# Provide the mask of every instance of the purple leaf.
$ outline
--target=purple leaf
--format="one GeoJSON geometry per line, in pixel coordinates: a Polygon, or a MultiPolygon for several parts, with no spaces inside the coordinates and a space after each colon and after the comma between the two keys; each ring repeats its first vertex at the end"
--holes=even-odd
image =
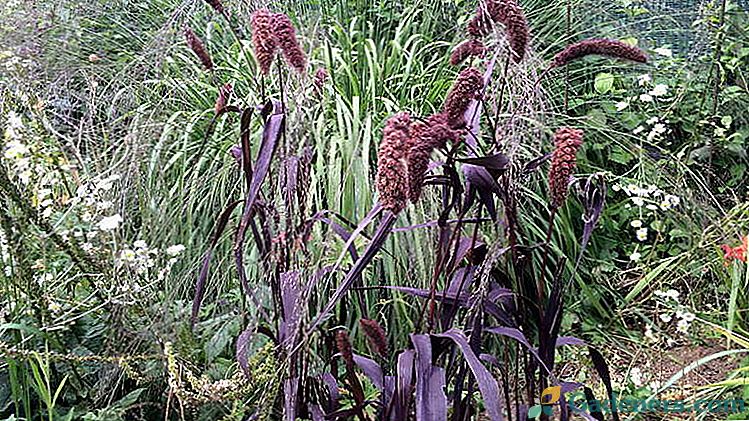
{"type": "Polygon", "coordinates": [[[396,215],[389,211],[386,211],[371,240],[360,259],[355,262],[353,266],[347,273],[323,309],[313,321],[309,327],[308,332],[313,330],[328,317],[337,304],[350,288],[354,282],[383,246],[396,220],[396,215]]]}
{"type": "Polygon", "coordinates": [[[240,223],[235,236],[234,247],[235,262],[241,285],[245,293],[253,299],[260,312],[265,313],[261,304],[251,291],[247,279],[243,261],[245,235],[253,213],[253,207],[260,192],[261,186],[269,170],[278,140],[284,128],[285,118],[284,114],[273,114],[268,117],[264,128],[254,174],[249,168],[249,142],[243,139],[243,161],[248,183],[248,190],[240,223]]]}
{"type": "Polygon", "coordinates": [[[213,251],[219,239],[226,227],[229,219],[233,211],[241,201],[233,201],[221,213],[213,232],[210,245],[202,257],[201,269],[196,283],[191,314],[191,324],[193,328],[197,321],[201,305],[204,297],[206,284],[209,272],[210,261],[212,257],[213,251]]]}
{"type": "Polygon", "coordinates": [[[462,158],[456,158],[456,160],[463,163],[481,167],[488,169],[495,170],[504,170],[508,167],[510,160],[505,154],[497,153],[489,156],[478,157],[462,158]]]}
{"type": "Polygon", "coordinates": [[[416,396],[415,404],[417,421],[443,421],[447,419],[447,398],[444,390],[446,386],[445,374],[444,369],[432,365],[432,352],[431,341],[429,335],[417,334],[411,334],[411,340],[414,345],[415,350],[416,396]]]}
{"type": "Polygon", "coordinates": [[[494,194],[500,194],[501,190],[497,182],[485,168],[476,165],[464,164],[461,168],[465,176],[467,193],[464,208],[469,209],[473,202],[477,193],[482,205],[486,207],[487,211],[493,220],[497,220],[497,214],[494,199],[494,194]]]}
{"type": "Polygon", "coordinates": [[[466,361],[478,383],[478,386],[484,401],[484,405],[491,421],[503,421],[503,415],[500,397],[500,390],[497,382],[476,356],[463,332],[455,329],[452,329],[442,334],[438,334],[433,336],[452,339],[458,346],[461,350],[466,361]]]}
{"type": "Polygon", "coordinates": [[[338,384],[334,376],[330,373],[325,372],[320,376],[321,380],[325,383],[328,388],[329,399],[326,410],[331,412],[337,409],[341,398],[338,384]]]}
{"type": "Polygon", "coordinates": [[[589,346],[584,340],[574,337],[570,336],[562,336],[557,339],[556,344],[557,347],[562,346],[589,346]]]}
{"type": "Polygon", "coordinates": [[[397,364],[397,381],[395,398],[393,401],[393,410],[391,420],[396,421],[406,420],[412,391],[415,353],[415,350],[405,350],[398,355],[397,364]]]}
{"type": "Polygon", "coordinates": [[[354,363],[359,367],[365,375],[369,379],[378,390],[383,391],[384,383],[383,371],[379,364],[373,360],[356,354],[353,354],[354,363]]]}
{"type": "MultiPolygon", "coordinates": [[[[476,140],[480,137],[480,123],[482,112],[482,102],[478,99],[472,99],[464,114],[464,119],[470,129],[470,133],[466,137],[466,143],[474,149],[478,148],[476,140]]],[[[485,92],[490,82],[492,73],[496,62],[497,55],[495,54],[487,66],[483,78],[483,87],[482,92],[485,92]]]]}
{"type": "Polygon", "coordinates": [[[290,341],[295,337],[302,314],[299,308],[300,292],[299,275],[299,271],[289,271],[281,274],[280,280],[283,314],[279,329],[279,342],[285,346],[289,352],[294,346],[290,341]]]}
{"type": "Polygon", "coordinates": [[[547,153],[542,155],[527,162],[521,171],[521,175],[527,175],[533,172],[539,168],[546,161],[552,157],[552,153],[547,153]]]}
{"type": "MultiPolygon", "coordinates": [[[[468,294],[463,294],[459,296],[452,294],[440,292],[435,292],[435,300],[442,301],[453,304],[457,303],[462,306],[466,306],[468,301],[468,294]]],[[[382,288],[390,289],[398,291],[422,298],[430,298],[430,291],[425,289],[421,289],[409,287],[391,286],[385,286],[382,288]]]]}
{"type": "MultiPolygon", "coordinates": [[[[594,367],[606,388],[609,399],[613,402],[615,398],[608,366],[602,354],[598,350],[593,347],[589,346],[588,349],[590,357],[594,367]]],[[[614,409],[612,414],[615,421],[619,421],[618,412],[614,409]]]]}
{"type": "Polygon", "coordinates": [[[542,360],[537,351],[528,341],[524,335],[520,330],[514,328],[504,327],[493,327],[489,328],[486,328],[485,331],[491,333],[511,338],[517,341],[527,348],[532,355],[542,364],[548,373],[549,371],[542,360]]]}

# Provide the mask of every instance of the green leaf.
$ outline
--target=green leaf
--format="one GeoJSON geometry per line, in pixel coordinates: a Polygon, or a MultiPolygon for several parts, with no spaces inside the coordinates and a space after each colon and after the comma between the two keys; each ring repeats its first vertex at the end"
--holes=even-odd
{"type": "Polygon", "coordinates": [[[536,418],[540,416],[542,411],[542,406],[540,405],[536,405],[529,408],[527,416],[529,418],[536,418]]]}
{"type": "Polygon", "coordinates": [[[605,94],[611,91],[613,87],[614,79],[614,75],[610,73],[603,72],[597,74],[595,78],[594,85],[595,90],[600,94],[605,94]]]}

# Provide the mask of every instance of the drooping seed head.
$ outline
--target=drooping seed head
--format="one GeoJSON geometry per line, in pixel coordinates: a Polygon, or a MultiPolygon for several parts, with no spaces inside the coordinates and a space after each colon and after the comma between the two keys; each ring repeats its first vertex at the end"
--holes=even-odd
{"type": "Polygon", "coordinates": [[[278,46],[278,42],[274,32],[274,21],[273,17],[268,10],[261,9],[256,11],[251,15],[252,35],[252,42],[255,56],[261,71],[263,75],[268,75],[273,61],[275,57],[275,53],[278,46]]]}
{"type": "Polygon", "coordinates": [[[410,140],[410,127],[411,123],[410,114],[402,112],[392,116],[387,120],[378,152],[378,162],[376,182],[380,202],[383,208],[395,213],[399,212],[406,206],[407,190],[407,169],[405,161],[410,140]]]}
{"type": "Polygon", "coordinates": [[[205,49],[204,45],[196,35],[191,28],[185,26],[184,32],[187,43],[190,48],[195,54],[199,59],[206,70],[212,70],[213,66],[213,63],[210,56],[205,49]]]}
{"type": "Polygon", "coordinates": [[[462,71],[458,76],[446,98],[442,111],[444,113],[450,127],[455,129],[464,127],[466,123],[464,116],[466,110],[473,99],[477,99],[480,95],[483,85],[482,74],[476,69],[471,67],[462,71]]]}
{"type": "Polygon", "coordinates": [[[455,47],[450,57],[450,65],[458,65],[471,56],[482,57],[486,51],[484,45],[479,39],[471,39],[466,41],[465,41],[455,47]]]}
{"type": "Polygon", "coordinates": [[[388,357],[388,343],[386,333],[380,324],[375,320],[362,318],[359,322],[365,335],[366,335],[371,346],[381,357],[386,358],[388,357]]]}
{"type": "Polygon", "coordinates": [[[555,146],[552,156],[551,166],[549,172],[549,195],[552,208],[557,209],[562,206],[567,197],[570,179],[576,168],[576,154],[582,143],[583,137],[583,130],[564,127],[557,130],[554,136],[554,142],[555,146]]]}
{"type": "Polygon", "coordinates": [[[620,41],[607,39],[587,39],[568,46],[556,55],[551,63],[551,67],[558,67],[566,65],[573,61],[589,55],[600,55],[643,63],[647,63],[647,55],[637,47],[631,46],[620,41]]]}
{"type": "Polygon", "coordinates": [[[279,45],[288,64],[295,69],[298,73],[303,74],[306,68],[306,58],[296,36],[296,31],[291,21],[287,15],[280,13],[273,14],[273,26],[279,45]]]}

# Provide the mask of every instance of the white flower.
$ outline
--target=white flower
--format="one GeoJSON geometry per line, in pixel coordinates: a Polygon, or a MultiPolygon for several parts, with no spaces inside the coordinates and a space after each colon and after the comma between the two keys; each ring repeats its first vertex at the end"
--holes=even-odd
{"type": "Polygon", "coordinates": [[[632,382],[636,387],[640,387],[644,384],[643,381],[643,374],[639,367],[633,367],[630,371],[630,379],[632,382]]]}
{"type": "Polygon", "coordinates": [[[644,335],[648,340],[655,341],[656,339],[655,335],[654,335],[650,325],[647,325],[645,330],[644,335]]]}
{"type": "Polygon", "coordinates": [[[658,122],[659,120],[660,119],[656,116],[650,118],[645,122],[649,125],[653,125],[653,124],[658,122]]]}
{"type": "Polygon", "coordinates": [[[625,187],[625,192],[626,192],[630,195],[639,195],[640,190],[639,186],[638,186],[634,184],[630,184],[625,187]]]}
{"type": "Polygon", "coordinates": [[[678,196],[672,195],[671,196],[670,194],[665,196],[664,200],[668,201],[672,206],[678,206],[680,203],[680,199],[678,196]]]}
{"type": "Polygon", "coordinates": [[[692,313],[687,311],[682,314],[682,319],[688,322],[691,322],[695,320],[696,319],[696,315],[692,313]]]}
{"type": "Polygon", "coordinates": [[[632,133],[636,135],[644,131],[644,127],[640,125],[634,129],[632,133]]]}
{"type": "Polygon", "coordinates": [[[657,210],[658,208],[657,206],[652,204],[648,204],[647,206],[646,204],[646,209],[653,211],[657,210]]]}
{"type": "Polygon", "coordinates": [[[98,224],[99,229],[103,231],[111,231],[117,229],[119,225],[123,220],[119,214],[115,214],[115,215],[107,217],[102,218],[102,219],[98,224]]]}
{"type": "Polygon", "coordinates": [[[142,240],[138,240],[133,243],[133,247],[140,249],[144,249],[148,247],[146,242],[142,240]]]}
{"type": "Polygon", "coordinates": [[[185,250],[185,246],[181,244],[176,244],[178,245],[173,245],[167,248],[166,251],[167,255],[172,256],[176,256],[180,254],[185,250]]]}
{"type": "Polygon", "coordinates": [[[677,323],[677,331],[678,331],[685,334],[687,333],[691,323],[687,321],[684,319],[680,319],[677,323]]]}
{"type": "Polygon", "coordinates": [[[648,83],[652,80],[649,74],[645,74],[638,76],[638,83],[641,87],[642,86],[648,83]]]}
{"type": "Polygon", "coordinates": [[[667,127],[663,124],[662,123],[658,123],[654,125],[653,124],[652,131],[658,134],[662,134],[666,132],[667,131],[667,127]]]}
{"type": "Polygon", "coordinates": [[[659,315],[660,320],[664,323],[668,323],[672,320],[672,316],[671,315],[666,313],[663,313],[659,315]]]}
{"type": "Polygon", "coordinates": [[[656,54],[667,57],[672,57],[673,54],[671,49],[663,47],[660,47],[653,50],[656,54]]]}
{"type": "Polygon", "coordinates": [[[636,220],[631,221],[630,225],[634,228],[638,228],[642,227],[643,224],[641,220],[637,219],[634,219],[636,220]]]}
{"type": "Polygon", "coordinates": [[[63,308],[58,303],[54,301],[50,301],[48,305],[48,309],[52,312],[54,313],[58,312],[63,308]]]}
{"type": "Polygon", "coordinates": [[[653,98],[650,94],[641,94],[639,97],[640,101],[645,102],[653,102],[654,99],[653,98]]]}
{"type": "Polygon", "coordinates": [[[654,88],[651,90],[649,94],[653,96],[663,96],[668,94],[668,86],[665,84],[656,84],[654,88]]]}
{"type": "Polygon", "coordinates": [[[678,301],[679,296],[679,292],[677,290],[673,289],[669,289],[662,295],[664,296],[672,299],[676,301],[678,301]]]}
{"type": "Polygon", "coordinates": [[[637,206],[640,207],[644,205],[644,199],[641,197],[637,196],[631,198],[632,202],[637,206]]]}
{"type": "Polygon", "coordinates": [[[646,227],[645,227],[638,229],[636,232],[636,238],[640,241],[645,241],[647,240],[648,230],[646,227]]]}
{"type": "Polygon", "coordinates": [[[640,260],[641,256],[642,255],[638,252],[633,252],[629,257],[629,258],[631,261],[636,262],[640,260]]]}
{"type": "Polygon", "coordinates": [[[622,102],[617,102],[615,105],[617,111],[622,111],[626,109],[629,105],[629,103],[624,101],[620,101],[622,102]]]}
{"type": "Polygon", "coordinates": [[[620,185],[619,184],[615,184],[612,186],[612,190],[616,192],[620,191],[622,189],[620,185]]]}
{"type": "Polygon", "coordinates": [[[129,249],[125,249],[120,252],[120,257],[123,261],[127,261],[129,262],[134,261],[136,257],[136,253],[133,250],[129,249]]]}

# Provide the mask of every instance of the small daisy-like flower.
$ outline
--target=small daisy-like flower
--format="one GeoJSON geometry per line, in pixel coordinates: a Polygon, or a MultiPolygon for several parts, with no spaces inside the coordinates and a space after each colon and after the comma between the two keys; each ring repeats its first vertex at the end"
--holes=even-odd
{"type": "Polygon", "coordinates": [[[646,338],[651,341],[655,341],[656,339],[655,335],[654,335],[650,325],[647,325],[645,330],[644,333],[645,338],[646,338]]]}
{"type": "Polygon", "coordinates": [[[669,323],[672,319],[672,315],[665,313],[663,313],[659,315],[659,319],[664,323],[669,323]]]}
{"type": "Polygon", "coordinates": [[[625,192],[630,195],[639,195],[640,190],[639,186],[638,186],[634,184],[630,184],[625,187],[625,192]]]}
{"type": "Polygon", "coordinates": [[[645,74],[638,76],[638,83],[641,87],[642,86],[651,82],[651,76],[648,74],[645,74]]]}
{"type": "Polygon", "coordinates": [[[616,184],[612,186],[612,190],[616,192],[620,191],[623,188],[618,184],[616,184]]]}
{"type": "Polygon", "coordinates": [[[636,135],[644,131],[644,127],[643,126],[639,126],[635,128],[632,133],[636,135]]]}
{"type": "Polygon", "coordinates": [[[642,227],[636,231],[636,238],[640,241],[646,241],[647,239],[648,234],[648,230],[646,227],[642,227]]]}
{"type": "Polygon", "coordinates": [[[632,202],[637,206],[640,207],[644,205],[644,199],[641,197],[637,196],[631,198],[632,202]]]}
{"type": "Polygon", "coordinates": [[[688,333],[689,328],[691,324],[687,321],[683,319],[680,319],[677,323],[677,331],[684,334],[688,333]]]}
{"type": "Polygon", "coordinates": [[[637,219],[634,219],[636,220],[631,221],[630,225],[634,228],[638,228],[642,227],[643,224],[641,220],[637,219]]]}
{"type": "Polygon", "coordinates": [[[122,217],[118,214],[116,214],[111,216],[102,218],[98,224],[98,228],[103,231],[112,231],[118,228],[120,223],[123,221],[122,217]]]}
{"type": "Polygon", "coordinates": [[[648,204],[647,206],[646,204],[646,209],[653,211],[658,210],[658,206],[657,206],[653,204],[648,204]]]}
{"type": "Polygon", "coordinates": [[[133,250],[129,249],[123,249],[120,254],[120,258],[124,261],[130,262],[135,260],[136,256],[136,254],[133,250]]]}
{"type": "Polygon", "coordinates": [[[133,247],[141,249],[147,248],[148,247],[146,242],[142,240],[138,240],[133,243],[133,247]]]}
{"type": "Polygon", "coordinates": [[[638,252],[633,252],[629,257],[629,258],[631,261],[636,262],[640,260],[641,256],[642,255],[638,252]]]}
{"type": "Polygon", "coordinates": [[[643,102],[653,102],[654,98],[649,94],[642,94],[639,96],[639,100],[643,102]]]}
{"type": "Polygon", "coordinates": [[[622,111],[629,107],[629,103],[625,101],[620,101],[615,104],[615,107],[617,111],[622,111]]]}
{"type": "Polygon", "coordinates": [[[169,246],[166,250],[167,255],[171,256],[172,257],[176,256],[180,254],[185,250],[185,246],[181,244],[177,244],[175,245],[169,246]]]}
{"type": "Polygon", "coordinates": [[[657,84],[650,92],[649,94],[653,96],[663,96],[668,94],[668,86],[665,84],[657,84]]]}
{"type": "Polygon", "coordinates": [[[673,53],[671,49],[663,47],[660,47],[653,50],[656,54],[667,57],[672,57],[673,53]]]}
{"type": "Polygon", "coordinates": [[[679,295],[680,295],[678,291],[674,289],[669,289],[664,293],[664,297],[666,297],[671,299],[675,301],[678,301],[679,295]]]}

